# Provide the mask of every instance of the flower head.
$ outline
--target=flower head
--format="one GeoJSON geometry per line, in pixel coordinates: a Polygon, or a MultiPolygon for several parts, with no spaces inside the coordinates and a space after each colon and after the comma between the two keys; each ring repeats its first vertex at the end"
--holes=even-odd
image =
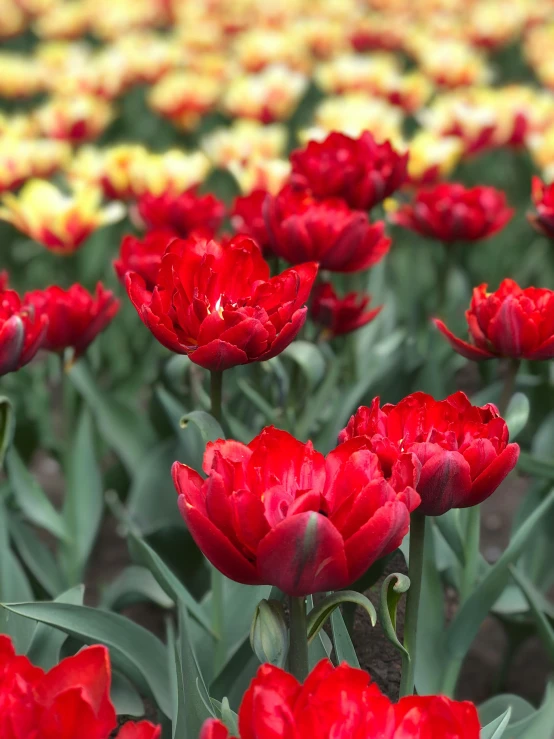
{"type": "Polygon", "coordinates": [[[314,322],[322,326],[331,337],[349,333],[365,325],[374,319],[380,311],[382,306],[370,310],[366,310],[372,297],[362,293],[350,292],[342,298],[338,297],[331,283],[319,283],[314,290],[310,307],[310,316],[314,322]]]}
{"type": "MultiPolygon", "coordinates": [[[[396,739],[408,737],[415,739],[479,739],[480,725],[476,707],[470,702],[457,702],[443,696],[425,696],[405,697],[395,704],[382,694],[366,672],[349,666],[345,663],[334,668],[329,660],[322,660],[314,668],[302,686],[293,676],[278,668],[267,664],[261,666],[243,698],[238,714],[238,726],[241,739],[269,739],[276,736],[275,727],[286,726],[286,736],[291,738],[330,739],[341,737],[396,739]]],[[[199,739],[228,739],[229,734],[221,722],[210,719],[204,726],[199,739]]]]}
{"type": "Polygon", "coordinates": [[[466,317],[471,343],[454,336],[441,320],[435,319],[435,324],[456,351],[466,358],[478,361],[498,357],[508,357],[516,359],[542,360],[554,358],[554,292],[547,289],[533,287],[522,289],[512,279],[504,279],[496,291],[491,293],[487,292],[487,283],[474,288],[470,306],[466,313],[466,317]]]}
{"type": "Polygon", "coordinates": [[[197,194],[197,189],[193,187],[179,195],[168,192],[157,195],[146,193],[139,198],[137,204],[139,215],[149,229],[170,231],[181,238],[185,238],[195,231],[200,231],[209,237],[214,236],[225,216],[225,204],[210,193],[202,196],[197,194]]]}
{"type": "Polygon", "coordinates": [[[479,504],[493,493],[502,481],[516,465],[519,453],[518,444],[508,444],[509,435],[507,426],[494,405],[473,406],[464,393],[458,392],[439,402],[425,393],[417,392],[406,397],[396,405],[388,404],[381,408],[379,398],[375,398],[370,407],[361,406],[351,418],[347,426],[339,435],[339,443],[361,437],[365,438],[367,447],[377,454],[385,471],[394,468],[394,464],[407,453],[422,470],[416,488],[422,500],[419,511],[427,515],[440,515],[452,508],[463,508],[479,504]]]}
{"type": "Polygon", "coordinates": [[[78,143],[97,139],[114,117],[111,105],[101,98],[89,95],[77,95],[72,97],[64,96],[53,98],[36,111],[36,119],[42,134],[49,138],[65,140],[74,143],[78,143]]]}
{"type": "Polygon", "coordinates": [[[434,187],[418,191],[413,201],[403,206],[391,216],[391,220],[396,224],[430,238],[446,243],[461,241],[475,241],[488,238],[502,229],[513,216],[514,210],[507,206],[505,194],[492,187],[481,186],[469,188],[457,183],[442,183],[434,187]]]}
{"type": "Polygon", "coordinates": [[[369,210],[389,196],[402,185],[405,179],[408,155],[396,152],[388,141],[378,144],[369,131],[365,131],[359,138],[355,139],[340,133],[331,133],[323,142],[311,141],[305,149],[296,151],[291,154],[292,171],[292,181],[302,187],[308,187],[317,198],[340,197],[352,208],[358,210],[369,210]]]}
{"type": "MultiPolygon", "coordinates": [[[[9,637],[0,634],[0,735],[7,738],[16,737],[31,737],[41,739],[81,736],[83,728],[86,727],[87,736],[96,739],[109,739],[117,725],[116,713],[110,699],[111,670],[108,650],[103,646],[98,645],[85,648],[74,656],[66,658],[47,672],[35,666],[24,656],[17,656],[9,637]]],[[[161,729],[147,722],[132,723],[124,725],[117,735],[119,739],[161,739],[161,729]]]]}
{"type": "Polygon", "coordinates": [[[37,179],[28,181],[17,196],[7,192],[3,197],[3,206],[0,210],[0,218],[12,223],[16,228],[52,251],[64,255],[70,254],[76,251],[92,232],[101,227],[119,220],[124,214],[122,206],[117,202],[101,208],[101,191],[91,187],[79,187],[70,195],[66,195],[49,182],[37,179]]]}
{"type": "Polygon", "coordinates": [[[309,190],[302,190],[286,185],[277,196],[270,198],[266,204],[266,220],[274,252],[292,264],[308,260],[318,261],[321,268],[339,272],[353,272],[368,268],[379,261],[388,251],[391,242],[384,234],[384,222],[371,224],[366,213],[351,210],[345,202],[338,198],[316,199],[309,190]]]}
{"type": "Polygon", "coordinates": [[[83,354],[97,335],[107,327],[119,309],[119,302],[111,291],[105,289],[102,284],[98,282],[95,295],[91,295],[81,284],[74,284],[67,291],[55,285],[43,290],[37,290],[25,294],[24,299],[25,306],[31,306],[37,316],[48,316],[48,327],[43,346],[47,351],[62,352],[67,348],[74,349],[74,359],[83,354]]]}
{"type": "Polygon", "coordinates": [[[269,359],[280,353],[296,336],[305,320],[307,309],[305,305],[317,272],[315,263],[302,264],[270,279],[269,269],[258,246],[250,239],[240,235],[223,244],[197,237],[185,241],[177,239],[172,242],[163,257],[153,290],[149,290],[143,278],[137,273],[126,273],[125,282],[129,296],[141,318],[160,342],[172,351],[189,356],[192,361],[210,370],[221,370],[240,364],[269,359]]]}
{"type": "Polygon", "coordinates": [[[142,240],[132,235],[126,235],[123,239],[121,245],[119,259],[114,261],[114,268],[119,279],[123,282],[127,272],[137,273],[144,281],[147,289],[153,290],[164,253],[169,245],[176,237],[171,231],[154,230],[146,233],[142,240]]]}
{"type": "Polygon", "coordinates": [[[23,305],[19,296],[15,291],[7,289],[7,276],[2,272],[2,282],[0,294],[0,375],[15,371],[31,361],[44,342],[48,325],[48,317],[44,315],[37,316],[34,312],[23,305]]]}
{"type": "Polygon", "coordinates": [[[532,180],[532,199],[536,211],[528,214],[528,219],[535,229],[551,239],[554,239],[554,183],[548,184],[544,183],[541,179],[535,176],[532,180]]]}
{"type": "Polygon", "coordinates": [[[378,457],[357,439],[342,445],[325,457],[314,450],[311,442],[304,444],[285,432],[269,426],[247,445],[234,441],[218,441],[208,444],[203,463],[206,481],[192,469],[177,462],[173,467],[173,479],[179,495],[179,506],[189,531],[207,558],[229,578],[248,584],[273,584],[289,595],[298,596],[346,587],[362,575],[373,562],[398,547],[409,528],[409,514],[420,502],[413,488],[417,481],[417,470],[410,456],[400,455],[389,479],[385,479],[378,457]]]}
{"type": "Polygon", "coordinates": [[[251,237],[260,247],[265,255],[271,252],[271,241],[264,215],[264,205],[270,194],[265,189],[257,188],[249,194],[235,198],[231,211],[231,222],[236,232],[244,234],[251,237]]]}

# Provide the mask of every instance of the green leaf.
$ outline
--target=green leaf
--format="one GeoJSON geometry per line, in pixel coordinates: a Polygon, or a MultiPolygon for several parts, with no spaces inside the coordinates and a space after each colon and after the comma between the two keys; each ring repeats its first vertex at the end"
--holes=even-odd
{"type": "Polygon", "coordinates": [[[359,668],[359,662],[349,633],[339,608],[337,608],[332,613],[330,618],[334,645],[336,657],[339,664],[345,662],[352,667],[359,668]]]}
{"type": "Polygon", "coordinates": [[[460,524],[459,509],[452,509],[440,516],[434,518],[434,522],[444,539],[456,557],[460,565],[463,567],[465,562],[465,553],[462,536],[462,530],[460,524]]]}
{"type": "Polygon", "coordinates": [[[306,378],[310,388],[316,386],[321,380],[325,374],[326,364],[324,356],[318,347],[310,342],[302,340],[296,340],[289,345],[281,354],[281,358],[288,358],[297,364],[306,378]]]}
{"type": "Polygon", "coordinates": [[[335,359],[330,365],[323,381],[316,391],[310,394],[303,412],[296,424],[295,429],[295,435],[297,438],[304,439],[308,438],[317,420],[327,406],[332,395],[336,392],[341,368],[341,364],[339,359],[335,359]]]}
{"type": "MultiPolygon", "coordinates": [[[[7,518],[3,504],[0,504],[0,600],[4,599],[8,600],[21,598],[32,599],[33,595],[32,591],[22,567],[10,548],[7,524],[7,518]]],[[[8,634],[12,639],[18,653],[25,653],[31,640],[35,627],[24,619],[0,611],[0,633],[8,634]]]]}
{"type": "Polygon", "coordinates": [[[147,568],[132,565],[125,568],[104,590],[102,594],[100,606],[108,610],[119,611],[135,603],[145,601],[154,603],[161,608],[168,609],[173,608],[174,602],[160,586],[152,574],[147,568]]]}
{"type": "MultiPolygon", "coordinates": [[[[28,650],[26,654],[32,663],[46,670],[50,669],[60,661],[60,651],[67,638],[67,633],[42,623],[38,623],[28,650]]],[[[78,585],[60,594],[55,600],[55,602],[77,605],[83,605],[84,589],[84,585],[78,585]]]]}
{"type": "Polygon", "coordinates": [[[342,603],[352,603],[363,608],[369,615],[372,626],[375,626],[377,615],[374,607],[370,600],[364,595],[355,591],[344,590],[329,594],[314,608],[308,614],[307,628],[308,642],[311,643],[318,634],[325,623],[335,609],[339,607],[342,603]]]}
{"type": "Polygon", "coordinates": [[[200,431],[204,444],[216,440],[225,438],[223,431],[220,425],[214,417],[205,411],[193,411],[187,414],[182,418],[180,423],[182,428],[185,429],[191,423],[195,425],[200,431]]]}
{"type": "Polygon", "coordinates": [[[89,412],[85,407],[79,418],[68,464],[63,514],[67,530],[71,532],[72,537],[71,542],[61,547],[60,559],[70,585],[80,582],[94,544],[102,518],[104,504],[101,474],[96,460],[92,419],[89,412]]]}
{"type": "Polygon", "coordinates": [[[509,431],[510,437],[510,441],[514,441],[525,427],[528,421],[530,412],[530,404],[526,394],[517,391],[512,397],[509,403],[505,416],[509,431]]]}
{"type": "Polygon", "coordinates": [[[551,411],[544,419],[534,436],[531,447],[531,454],[536,458],[542,461],[549,461],[553,459],[554,455],[554,411],[551,411]]]}
{"type": "Polygon", "coordinates": [[[34,529],[28,526],[17,513],[10,513],[9,518],[9,528],[13,543],[21,559],[33,576],[50,596],[54,598],[64,590],[65,585],[61,571],[50,549],[44,545],[34,529]]]}
{"type": "Polygon", "coordinates": [[[252,386],[248,381],[243,378],[239,378],[237,381],[237,385],[242,392],[261,413],[264,417],[266,422],[272,425],[276,423],[276,417],[275,410],[271,404],[256,390],[252,386]]]}
{"type": "Polygon", "coordinates": [[[213,632],[209,618],[201,606],[193,597],[156,552],[134,531],[128,531],[128,539],[130,554],[134,561],[142,565],[148,569],[168,596],[177,604],[183,604],[203,629],[213,637],[213,632]]]}
{"type": "Polygon", "coordinates": [[[289,643],[288,636],[288,631],[285,619],[283,607],[280,601],[262,599],[256,608],[252,621],[252,625],[250,633],[250,643],[254,652],[257,656],[261,663],[268,663],[283,669],[286,662],[289,643]]]}
{"type": "Polygon", "coordinates": [[[0,396],[0,469],[3,466],[6,453],[12,443],[15,430],[15,416],[11,402],[6,396],[0,396]]]}
{"type": "Polygon", "coordinates": [[[407,576],[400,573],[392,573],[386,577],[381,587],[381,593],[379,605],[379,610],[380,622],[385,634],[391,643],[395,646],[397,650],[409,657],[408,652],[398,639],[396,632],[396,613],[398,603],[403,594],[407,592],[410,586],[410,580],[407,576]]]}
{"type": "Polygon", "coordinates": [[[509,567],[521,554],[535,528],[554,503],[554,489],[521,525],[515,533],[508,546],[497,562],[490,568],[483,578],[457,612],[446,633],[446,649],[449,656],[454,658],[463,659],[488,613],[502,593],[510,577],[509,567]]]}
{"type": "Polygon", "coordinates": [[[258,669],[260,662],[252,650],[249,639],[245,638],[240,646],[233,654],[210,685],[210,693],[213,698],[222,700],[224,696],[228,697],[232,706],[238,706],[244,693],[258,669]]]}
{"type": "Polygon", "coordinates": [[[230,707],[228,699],[225,697],[221,702],[220,714],[222,722],[225,724],[232,736],[238,736],[238,716],[230,707]]]}
{"type": "Polygon", "coordinates": [[[128,679],[117,671],[113,671],[110,695],[112,704],[113,704],[117,715],[133,716],[138,718],[144,716],[144,705],[140,696],[128,679]]]}
{"type": "Polygon", "coordinates": [[[174,731],[173,735],[174,739],[181,739],[181,737],[197,737],[205,720],[211,718],[214,714],[209,712],[210,700],[194,651],[190,638],[188,624],[188,617],[186,608],[179,606],[179,637],[175,655],[177,674],[177,683],[178,691],[174,731]]]}
{"type": "Polygon", "coordinates": [[[519,457],[517,467],[518,471],[538,477],[554,481],[554,462],[547,460],[541,459],[529,453],[522,450],[519,457]]]}
{"type": "Polygon", "coordinates": [[[509,694],[499,694],[485,701],[478,709],[480,721],[485,726],[489,725],[502,718],[509,712],[509,718],[507,722],[507,726],[520,721],[535,713],[535,709],[528,701],[524,700],[521,696],[509,694]]]}
{"type": "Polygon", "coordinates": [[[512,576],[520,588],[529,606],[531,613],[536,625],[538,634],[552,662],[554,662],[554,630],[541,607],[541,601],[545,598],[536,588],[530,579],[519,568],[510,565],[509,569],[512,576]]]}
{"type": "Polygon", "coordinates": [[[510,719],[512,708],[508,707],[505,712],[496,719],[482,728],[480,734],[480,739],[501,739],[505,732],[510,719]]]}
{"type": "Polygon", "coordinates": [[[70,537],[65,522],[60,514],[54,507],[34,477],[29,472],[13,446],[6,457],[8,476],[18,505],[29,521],[51,533],[58,539],[69,541],[70,537]]]}
{"type": "Polygon", "coordinates": [[[166,715],[170,716],[169,686],[165,647],[151,632],[118,614],[88,607],[55,602],[37,603],[18,603],[0,604],[9,613],[25,617],[60,629],[69,635],[77,638],[88,644],[102,643],[109,648],[113,665],[127,677],[142,691],[151,696],[166,715]]]}
{"type": "Polygon", "coordinates": [[[151,447],[155,440],[155,435],[143,413],[139,415],[113,397],[100,390],[97,385],[84,360],[80,360],[72,368],[68,374],[71,380],[87,404],[97,423],[101,434],[107,443],[117,454],[131,476],[133,475],[145,455],[145,451],[151,447]]]}

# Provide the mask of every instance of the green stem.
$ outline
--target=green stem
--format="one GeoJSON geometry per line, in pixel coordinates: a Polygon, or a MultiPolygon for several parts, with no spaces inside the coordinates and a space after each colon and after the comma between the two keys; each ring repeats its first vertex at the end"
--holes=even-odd
{"type": "Polygon", "coordinates": [[[307,625],[306,599],[303,597],[296,597],[290,596],[290,635],[289,658],[289,670],[302,684],[309,673],[308,652],[307,625]]]}
{"type": "Polygon", "coordinates": [[[476,505],[469,508],[466,514],[467,518],[464,539],[465,564],[462,577],[460,596],[460,603],[464,602],[470,594],[474,586],[477,579],[479,560],[480,528],[481,519],[480,514],[480,506],[476,505]]]}
{"type": "Polygon", "coordinates": [[[448,305],[448,284],[454,261],[454,246],[451,244],[445,243],[443,248],[444,254],[444,258],[439,265],[437,273],[438,283],[438,306],[437,306],[439,315],[444,316],[448,305]]]}
{"type": "Polygon", "coordinates": [[[404,646],[410,656],[403,656],[402,665],[402,674],[400,688],[400,697],[414,694],[414,689],[416,658],[417,630],[423,571],[425,536],[426,517],[416,511],[411,515],[410,532],[409,559],[409,570],[410,586],[407,596],[404,630],[404,646]]]}
{"type": "Polygon", "coordinates": [[[510,359],[509,363],[498,407],[500,415],[504,416],[508,407],[514,391],[518,371],[521,363],[521,359],[510,359]]]}
{"type": "MultiPolygon", "coordinates": [[[[224,575],[216,568],[211,565],[212,621],[213,632],[218,636],[214,651],[214,670],[216,676],[225,663],[226,655],[226,649],[224,629],[225,625],[224,610],[224,575]]],[[[210,380],[211,413],[221,425],[222,419],[222,393],[223,371],[211,371],[210,380]]]]}
{"type": "Polygon", "coordinates": [[[210,388],[211,410],[211,414],[221,425],[222,421],[222,395],[223,371],[214,371],[212,370],[210,374],[210,388]]]}

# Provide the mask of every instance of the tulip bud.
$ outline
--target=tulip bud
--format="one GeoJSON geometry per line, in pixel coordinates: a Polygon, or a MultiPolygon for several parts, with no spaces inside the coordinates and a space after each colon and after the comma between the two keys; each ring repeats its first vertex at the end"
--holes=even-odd
{"type": "Polygon", "coordinates": [[[257,607],[253,619],[250,634],[250,642],[254,652],[262,664],[269,663],[275,666],[284,667],[288,649],[288,634],[283,607],[281,603],[275,600],[262,599],[257,607]]]}

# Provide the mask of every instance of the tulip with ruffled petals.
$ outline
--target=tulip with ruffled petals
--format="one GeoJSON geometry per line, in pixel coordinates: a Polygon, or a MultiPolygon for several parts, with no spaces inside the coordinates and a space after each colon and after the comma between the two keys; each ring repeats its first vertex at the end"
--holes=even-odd
{"type": "Polygon", "coordinates": [[[380,311],[382,306],[370,310],[366,309],[372,297],[363,293],[350,292],[343,298],[338,297],[331,283],[320,283],[314,290],[310,308],[310,316],[314,322],[324,327],[325,331],[332,337],[349,333],[365,325],[374,319],[380,311]]]}
{"type": "Polygon", "coordinates": [[[310,141],[305,149],[295,151],[291,154],[292,172],[292,181],[301,187],[309,188],[317,198],[340,197],[354,210],[369,210],[389,196],[402,185],[406,177],[408,154],[399,154],[388,141],[377,143],[370,131],[364,131],[360,137],[356,139],[337,132],[332,133],[322,142],[310,141]]]}
{"type": "Polygon", "coordinates": [[[528,214],[528,219],[535,229],[554,241],[554,183],[549,184],[543,183],[539,177],[533,177],[532,182],[532,200],[536,211],[528,214]]]}
{"type": "Polygon", "coordinates": [[[296,337],[306,318],[306,303],[317,272],[316,263],[302,264],[270,279],[269,269],[257,244],[247,237],[237,236],[224,244],[199,238],[172,241],[163,258],[153,291],[148,289],[143,278],[137,273],[127,273],[125,281],[129,296],[141,318],[160,342],[172,351],[189,356],[192,361],[210,370],[222,370],[241,364],[269,359],[277,355],[296,337]]]}
{"type": "Polygon", "coordinates": [[[195,231],[200,231],[209,237],[215,235],[225,215],[225,205],[210,193],[200,197],[194,187],[177,196],[169,192],[158,195],[147,193],[139,198],[137,203],[139,215],[149,229],[172,231],[177,236],[185,238],[195,231]]]}
{"type": "Polygon", "coordinates": [[[74,359],[83,354],[98,334],[106,328],[118,311],[120,304],[111,291],[105,289],[102,284],[98,282],[95,295],[91,295],[81,284],[75,284],[67,290],[55,286],[27,293],[24,297],[24,303],[38,315],[48,317],[48,327],[43,348],[53,352],[62,352],[67,348],[74,349],[74,359]]]}
{"type": "Polygon", "coordinates": [[[470,308],[465,312],[471,342],[465,341],[455,336],[440,319],[434,319],[435,324],[456,351],[466,358],[477,361],[500,357],[516,359],[543,360],[554,358],[554,292],[547,289],[531,287],[522,290],[512,279],[504,279],[496,292],[491,293],[487,292],[487,283],[474,288],[470,308]]]}
{"type": "Polygon", "coordinates": [[[380,408],[379,398],[375,398],[370,407],[361,406],[351,418],[346,428],[339,434],[339,442],[345,443],[357,438],[365,438],[368,447],[378,455],[385,470],[392,468],[399,458],[411,453],[415,463],[421,465],[421,474],[416,488],[422,500],[418,511],[426,515],[438,516],[453,508],[463,508],[477,505],[490,496],[516,465],[519,454],[519,445],[509,442],[509,434],[506,422],[500,416],[495,406],[490,404],[480,407],[472,405],[464,393],[458,392],[439,402],[425,393],[417,392],[406,397],[396,405],[388,404],[380,408]]]}
{"type": "Polygon", "coordinates": [[[245,234],[251,237],[260,247],[265,255],[271,252],[270,238],[264,215],[264,206],[268,196],[267,190],[258,188],[247,195],[237,197],[234,201],[231,211],[231,222],[235,230],[239,233],[245,234]]]}
{"type": "Polygon", "coordinates": [[[347,587],[365,572],[371,564],[400,545],[409,527],[409,514],[419,504],[419,497],[412,486],[416,485],[418,471],[410,455],[400,455],[386,480],[377,455],[364,448],[364,440],[353,440],[338,447],[326,457],[314,450],[311,442],[304,444],[285,432],[269,426],[247,445],[232,440],[209,443],[204,456],[203,469],[207,476],[205,480],[193,469],[177,462],[173,465],[173,479],[179,495],[179,508],[191,534],[207,558],[227,577],[246,584],[273,584],[292,597],[347,587]]]}
{"type": "Polygon", "coordinates": [[[132,235],[127,235],[123,238],[120,249],[119,259],[114,261],[114,268],[119,279],[123,282],[127,272],[135,272],[143,279],[147,288],[151,290],[154,288],[163,255],[169,245],[176,237],[171,231],[155,230],[146,233],[142,240],[132,235]]]}
{"type": "MultiPolygon", "coordinates": [[[[85,736],[96,739],[109,739],[117,725],[116,713],[110,699],[111,670],[108,650],[103,646],[98,645],[85,648],[75,655],[64,660],[47,672],[33,665],[26,656],[17,656],[9,637],[0,634],[0,736],[6,739],[27,737],[35,739],[69,738],[85,736]]],[[[118,739],[160,739],[162,729],[144,721],[137,723],[131,722],[124,725],[117,735],[118,739]]]]}
{"type": "Polygon", "coordinates": [[[6,285],[4,278],[5,273],[2,273],[3,283],[0,295],[0,376],[18,369],[31,361],[44,342],[48,325],[48,317],[44,315],[35,315],[34,311],[23,305],[19,295],[13,290],[5,289],[6,285]]]}
{"type": "Polygon", "coordinates": [[[274,197],[268,199],[264,208],[273,251],[281,257],[293,264],[308,260],[318,261],[322,269],[338,272],[353,272],[365,269],[375,264],[388,252],[391,241],[384,234],[384,223],[379,221],[371,224],[365,212],[351,210],[340,198],[316,199],[308,190],[298,190],[288,184],[274,197]]]}
{"type": "MultiPolygon", "coordinates": [[[[394,704],[383,694],[365,671],[351,667],[345,663],[335,667],[327,660],[322,660],[314,668],[302,686],[291,674],[269,664],[261,665],[242,700],[238,715],[238,728],[241,739],[276,739],[276,737],[322,739],[354,738],[361,739],[479,739],[480,725],[476,707],[468,701],[458,702],[443,696],[422,696],[406,697],[394,704]]],[[[229,733],[220,721],[210,719],[204,725],[199,739],[229,739],[229,733]]]]}
{"type": "Polygon", "coordinates": [[[101,227],[120,220],[124,214],[123,207],[117,201],[101,208],[101,193],[98,189],[86,186],[76,188],[73,195],[65,195],[52,184],[43,180],[29,180],[17,196],[7,192],[3,197],[3,206],[0,210],[0,219],[10,222],[20,231],[47,247],[51,251],[63,255],[71,254],[79,248],[92,232],[101,227]]]}
{"type": "Polygon", "coordinates": [[[430,238],[446,243],[465,241],[475,241],[488,238],[501,230],[513,216],[514,210],[507,207],[505,194],[492,187],[480,186],[468,189],[464,185],[456,183],[442,183],[433,188],[420,190],[416,195],[414,201],[403,206],[391,216],[391,220],[396,224],[430,238]]]}

